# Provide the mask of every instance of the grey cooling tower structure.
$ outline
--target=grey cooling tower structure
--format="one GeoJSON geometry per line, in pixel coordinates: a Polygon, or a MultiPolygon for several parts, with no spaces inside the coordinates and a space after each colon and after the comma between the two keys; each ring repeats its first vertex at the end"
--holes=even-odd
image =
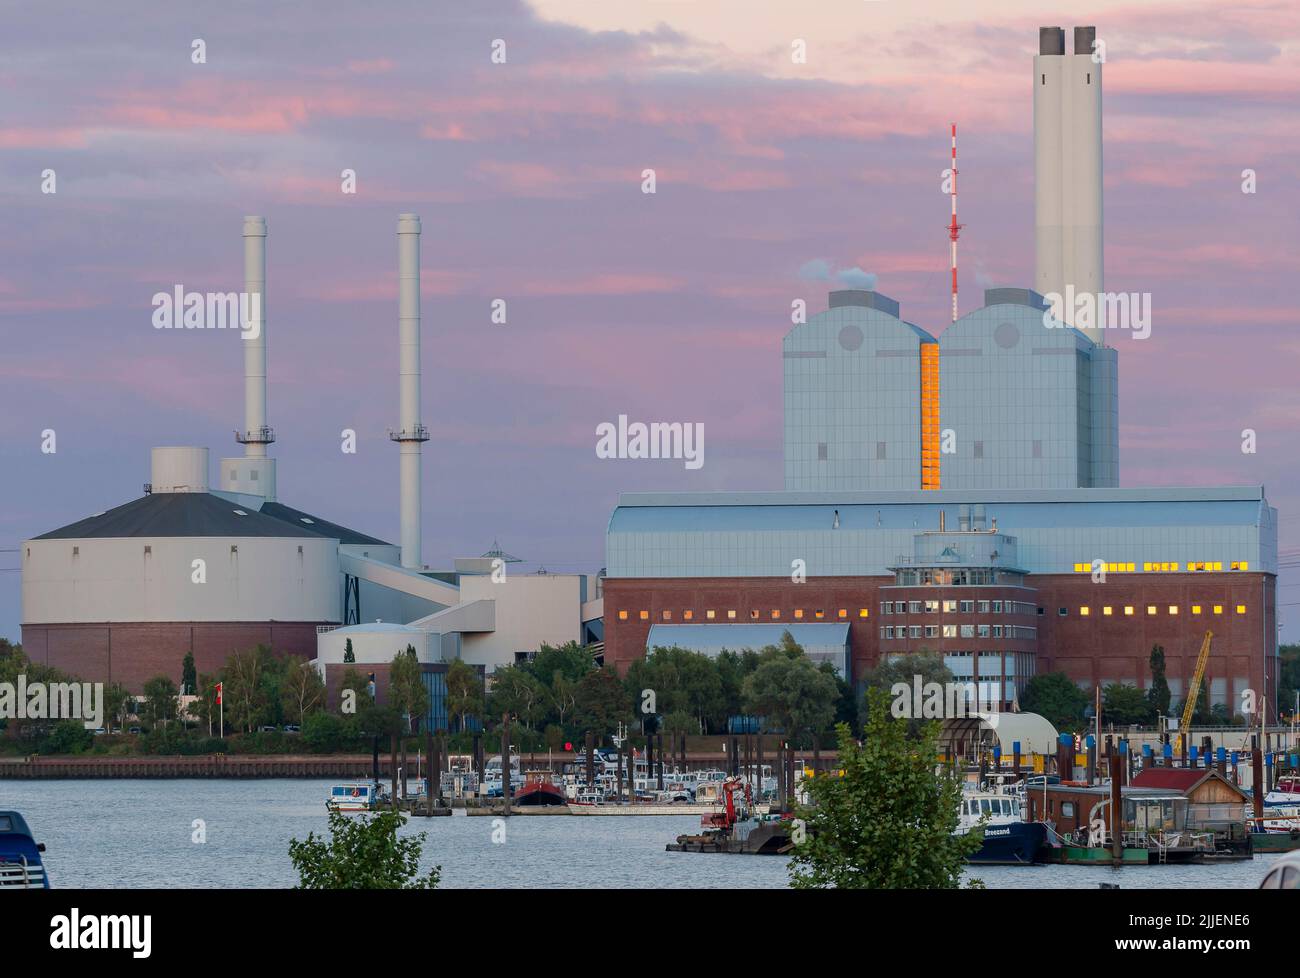
{"type": "MultiPolygon", "coordinates": [[[[1058,27],[1040,27],[1039,53],[1034,59],[1035,209],[1036,255],[1035,291],[1045,296],[1103,292],[1102,65],[1094,56],[1095,27],[1074,27],[1072,50],[1067,51],[1065,31],[1058,27]]],[[[1102,343],[1102,329],[1091,328],[1082,331],[1095,342],[1102,343]]],[[[1071,314],[1063,319],[1073,325],[1071,314]]]]}
{"type": "Polygon", "coordinates": [[[400,446],[400,538],[402,567],[421,570],[421,511],[422,443],[429,438],[427,428],[420,423],[421,393],[420,336],[420,218],[414,214],[401,214],[398,223],[399,351],[399,385],[400,429],[388,433],[400,446]]]}

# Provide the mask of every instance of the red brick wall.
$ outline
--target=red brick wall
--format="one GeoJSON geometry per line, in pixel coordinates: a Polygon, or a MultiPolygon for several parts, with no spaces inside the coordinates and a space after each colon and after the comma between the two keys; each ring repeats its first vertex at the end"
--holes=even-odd
{"type": "MultiPolygon", "coordinates": [[[[827,615],[820,621],[838,621],[838,609],[847,608],[854,679],[876,663],[882,650],[878,627],[885,624],[983,621],[985,615],[880,616],[880,600],[933,598],[1017,596],[1019,600],[1035,601],[1044,611],[1033,619],[1005,619],[1037,626],[1037,672],[1061,671],[1091,686],[1106,678],[1141,685],[1148,677],[1148,658],[1153,644],[1164,645],[1168,677],[1190,680],[1205,630],[1215,631],[1205,679],[1226,678],[1228,699],[1232,699],[1234,677],[1247,676],[1253,689],[1264,689],[1271,703],[1276,677],[1265,674],[1265,654],[1275,642],[1275,577],[1265,573],[1109,574],[1105,584],[1093,584],[1090,575],[1036,575],[1026,578],[1027,590],[959,588],[895,588],[892,577],[818,578],[797,585],[784,578],[606,579],[604,583],[605,661],[619,669],[643,655],[650,625],[664,622],[663,611],[671,612],[671,623],[685,623],[684,611],[694,611],[693,623],[708,623],[704,612],[713,608],[723,623],[728,609],[736,609],[738,622],[748,622],[751,610],[759,609],[761,622],[772,623],[771,610],[780,610],[779,623],[815,622],[814,610],[821,607],[827,615]],[[1147,604],[1157,605],[1158,615],[1146,615],[1147,604]],[[1192,615],[1192,604],[1203,605],[1202,615],[1192,615]],[[1221,616],[1211,613],[1215,603],[1224,606],[1221,616]],[[1179,615],[1168,615],[1168,605],[1178,605],[1179,615]],[[1092,610],[1087,618],[1078,613],[1084,604],[1092,610]],[[1134,606],[1134,616],[1123,615],[1126,604],[1134,606]],[[803,608],[804,618],[795,620],[794,610],[803,608]],[[1236,614],[1237,604],[1246,605],[1246,614],[1236,614]],[[1114,609],[1110,617],[1101,612],[1106,604],[1114,609]],[[1069,611],[1064,618],[1057,612],[1062,605],[1069,611]]],[[[925,640],[885,643],[889,651],[912,649],[1021,649],[1025,643],[970,638],[943,641],[925,640]]]]}
{"type": "Polygon", "coordinates": [[[316,623],[180,622],[168,623],[54,624],[22,625],[23,650],[34,661],[58,668],[85,681],[120,682],[133,692],[140,692],[146,680],[162,673],[179,684],[184,655],[192,649],[198,673],[215,673],[232,653],[265,644],[275,652],[295,655],[309,660],[316,655],[316,623]]]}

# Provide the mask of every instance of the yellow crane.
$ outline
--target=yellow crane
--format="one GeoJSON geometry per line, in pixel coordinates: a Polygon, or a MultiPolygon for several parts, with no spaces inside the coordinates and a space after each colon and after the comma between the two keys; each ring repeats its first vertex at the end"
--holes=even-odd
{"type": "Polygon", "coordinates": [[[1176,753],[1181,754],[1184,748],[1184,739],[1192,719],[1205,671],[1210,650],[1213,633],[1207,629],[1199,653],[1194,674],[1189,687],[1180,722],[1176,753]]]}

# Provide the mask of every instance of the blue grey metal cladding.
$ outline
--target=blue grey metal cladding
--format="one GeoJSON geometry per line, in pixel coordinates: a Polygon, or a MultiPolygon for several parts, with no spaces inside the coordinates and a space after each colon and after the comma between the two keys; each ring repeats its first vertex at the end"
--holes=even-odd
{"type": "Polygon", "coordinates": [[[791,330],[783,341],[785,408],[784,418],[785,488],[794,490],[918,489],[921,484],[921,439],[920,347],[936,340],[926,332],[898,318],[898,303],[878,293],[864,290],[841,290],[830,294],[830,308],[791,330]]]}
{"type": "Polygon", "coordinates": [[[610,520],[607,536],[607,569],[610,578],[735,577],[791,577],[793,560],[804,560],[808,576],[885,576],[901,555],[912,554],[916,532],[938,529],[941,509],[950,530],[958,527],[960,505],[984,504],[990,527],[1017,537],[1017,564],[1031,574],[1072,573],[1079,562],[1133,562],[1139,571],[1145,562],[1221,561],[1225,570],[1234,562],[1247,561],[1250,570],[1277,573],[1277,518],[1261,487],[1198,488],[1188,488],[802,493],[719,493],[623,494],[610,520]]]}

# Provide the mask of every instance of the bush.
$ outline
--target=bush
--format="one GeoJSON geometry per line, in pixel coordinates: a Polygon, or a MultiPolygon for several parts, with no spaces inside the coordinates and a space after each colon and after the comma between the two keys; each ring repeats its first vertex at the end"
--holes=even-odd
{"type": "Polygon", "coordinates": [[[82,721],[69,719],[60,721],[52,726],[43,738],[39,741],[38,752],[44,754],[78,754],[90,748],[94,739],[91,731],[87,730],[82,721]]]}

